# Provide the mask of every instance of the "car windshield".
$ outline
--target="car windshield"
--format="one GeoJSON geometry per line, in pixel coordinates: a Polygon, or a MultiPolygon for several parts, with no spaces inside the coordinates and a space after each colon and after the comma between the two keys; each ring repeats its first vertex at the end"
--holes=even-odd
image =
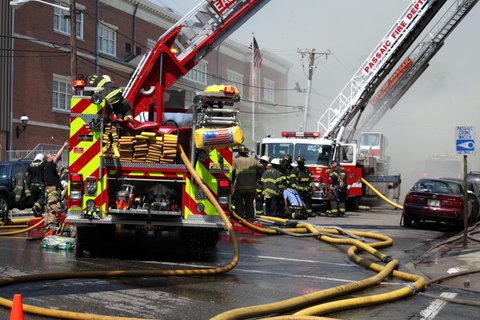
{"type": "Polygon", "coordinates": [[[332,147],[328,145],[312,144],[307,144],[299,143],[295,145],[295,152],[294,157],[303,156],[305,160],[305,165],[323,165],[328,166],[332,147]]]}
{"type": "Polygon", "coordinates": [[[412,191],[419,192],[444,193],[442,194],[462,194],[463,190],[460,184],[452,181],[447,181],[431,180],[424,179],[420,180],[413,186],[412,191]]]}
{"type": "Polygon", "coordinates": [[[0,163],[0,179],[7,179],[9,171],[9,165],[1,165],[0,163]]]}

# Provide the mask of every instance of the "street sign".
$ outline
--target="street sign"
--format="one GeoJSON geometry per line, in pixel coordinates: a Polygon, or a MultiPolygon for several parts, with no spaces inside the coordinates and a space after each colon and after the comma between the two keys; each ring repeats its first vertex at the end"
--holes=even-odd
{"type": "Polygon", "coordinates": [[[456,126],[456,138],[455,136],[456,150],[457,154],[464,155],[474,154],[475,150],[475,126],[456,126]]]}

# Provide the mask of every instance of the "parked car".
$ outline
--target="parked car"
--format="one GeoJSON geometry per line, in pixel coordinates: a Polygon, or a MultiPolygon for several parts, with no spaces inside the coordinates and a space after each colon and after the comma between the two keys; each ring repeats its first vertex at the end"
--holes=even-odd
{"type": "MultiPolygon", "coordinates": [[[[443,222],[456,225],[460,227],[463,226],[464,216],[463,210],[464,206],[463,191],[463,181],[458,179],[419,179],[405,197],[403,213],[403,226],[410,227],[413,222],[428,221],[443,222]]],[[[473,223],[478,219],[479,203],[479,197],[471,190],[467,190],[468,194],[467,205],[469,224],[473,223]]],[[[469,189],[474,187],[470,183],[469,189]]]]}
{"type": "Polygon", "coordinates": [[[480,171],[470,171],[469,173],[468,171],[467,177],[468,181],[470,181],[475,182],[478,187],[480,188],[480,171]]]}
{"type": "Polygon", "coordinates": [[[29,160],[21,160],[15,161],[0,162],[0,219],[5,221],[7,218],[8,210],[14,208],[23,209],[33,207],[33,202],[31,197],[24,198],[18,202],[15,199],[15,194],[14,192],[16,184],[22,182],[18,179],[22,179],[25,177],[25,173],[31,161],[29,160]]]}

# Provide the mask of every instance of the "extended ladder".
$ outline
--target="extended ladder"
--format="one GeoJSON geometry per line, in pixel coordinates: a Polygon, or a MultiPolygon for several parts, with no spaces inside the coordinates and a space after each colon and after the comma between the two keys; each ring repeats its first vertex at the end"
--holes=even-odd
{"type": "MultiPolygon", "coordinates": [[[[409,47],[444,4],[447,0],[414,0],[396,22],[372,53],[360,69],[354,75],[337,97],[321,116],[317,123],[318,132],[324,130],[322,133],[325,138],[335,139],[338,141],[342,139],[343,132],[358,113],[358,120],[374,91],[388,74],[409,47]]],[[[350,128],[351,131],[356,128],[350,128]]]]}
{"type": "Polygon", "coordinates": [[[375,109],[374,113],[369,116],[360,128],[363,131],[369,131],[373,128],[389,109],[393,108],[398,101],[411,86],[420,76],[428,66],[430,61],[443,45],[445,40],[462,20],[478,2],[478,0],[456,0],[445,13],[424,38],[411,52],[403,63],[396,70],[393,75],[383,87],[372,97],[371,102],[375,109]]]}
{"type": "Polygon", "coordinates": [[[163,92],[177,80],[184,75],[219,44],[266,4],[270,0],[233,0],[229,1],[215,0],[204,0],[182,18],[161,36],[151,51],[144,56],[135,71],[125,89],[124,96],[132,104],[135,114],[147,110],[156,101],[157,122],[161,123],[163,107],[163,92]]]}

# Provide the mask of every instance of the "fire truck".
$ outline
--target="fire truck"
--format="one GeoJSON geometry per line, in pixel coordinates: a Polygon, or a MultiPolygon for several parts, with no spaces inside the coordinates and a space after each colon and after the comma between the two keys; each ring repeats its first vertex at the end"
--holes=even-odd
{"type": "Polygon", "coordinates": [[[164,93],[176,80],[184,75],[244,22],[266,4],[267,0],[245,1],[203,1],[161,36],[154,47],[141,60],[124,91],[124,97],[131,105],[133,119],[114,120],[108,115],[106,101],[98,94],[99,88],[86,87],[83,80],[73,82],[76,92],[71,101],[69,168],[66,221],[75,224],[78,242],[86,243],[113,238],[117,229],[177,230],[181,240],[188,244],[204,246],[214,246],[218,240],[219,231],[225,228],[222,220],[203,190],[195,182],[179,153],[184,152],[200,177],[225,211],[229,213],[232,185],[232,147],[243,142],[243,135],[238,125],[238,111],[234,105],[239,99],[238,90],[230,86],[214,86],[196,95],[191,109],[171,110],[164,107],[164,93]]]}
{"type": "Polygon", "coordinates": [[[363,178],[382,190],[397,188],[400,184],[400,175],[388,175],[388,160],[384,154],[384,138],[382,134],[368,131],[399,98],[413,83],[425,69],[428,62],[439,49],[448,35],[477,2],[472,0],[456,1],[429,33],[419,47],[423,49],[417,54],[410,54],[400,65],[390,78],[386,78],[425,28],[445,4],[446,0],[431,1],[413,0],[336,98],[320,117],[317,124],[317,132],[282,132],[282,137],[275,138],[269,137],[262,139],[257,150],[260,154],[272,157],[282,157],[288,154],[294,157],[301,155],[305,157],[307,166],[312,173],[315,185],[313,200],[317,202],[328,202],[329,183],[326,172],[332,161],[338,162],[347,170],[348,196],[349,202],[355,208],[366,191],[362,184],[363,178]],[[376,90],[375,105],[383,104],[374,111],[363,124],[359,121],[376,90]],[[359,146],[353,142],[359,125],[363,132],[359,146]]]}

